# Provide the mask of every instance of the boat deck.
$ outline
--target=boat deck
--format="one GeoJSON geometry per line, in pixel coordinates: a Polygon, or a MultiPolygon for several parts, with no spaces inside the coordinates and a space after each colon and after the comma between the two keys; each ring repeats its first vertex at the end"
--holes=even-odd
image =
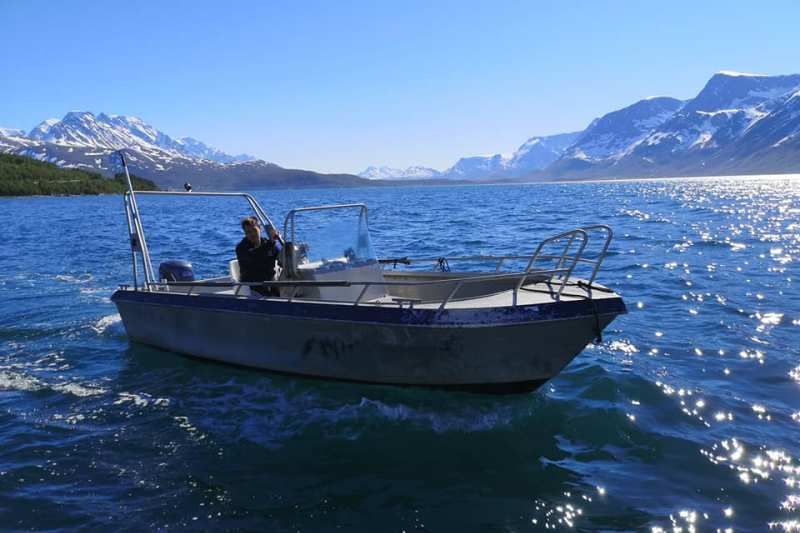
{"type": "MultiPolygon", "coordinates": [[[[553,303],[557,301],[566,302],[591,299],[596,300],[615,298],[620,298],[612,290],[595,283],[592,290],[588,291],[584,288],[576,286],[569,286],[560,294],[560,300],[556,299],[556,290],[552,290],[548,284],[544,282],[526,284],[517,293],[516,304],[522,306],[537,305],[553,303]]],[[[451,300],[447,304],[447,309],[495,308],[504,307],[510,307],[514,305],[514,289],[509,289],[483,296],[451,300]]],[[[427,302],[415,304],[414,308],[437,308],[442,302],[427,302]]]]}
{"type": "MultiPolygon", "coordinates": [[[[474,294],[447,299],[444,308],[452,310],[459,309],[482,309],[537,305],[588,300],[600,300],[620,298],[613,290],[596,283],[592,284],[591,289],[587,289],[588,285],[582,280],[571,280],[558,297],[557,293],[560,283],[542,281],[527,283],[518,291],[508,288],[480,294],[474,294]]],[[[248,295],[242,292],[243,287],[221,286],[209,285],[213,283],[222,285],[234,283],[228,278],[218,278],[185,285],[163,285],[159,291],[197,296],[205,296],[272,301],[290,301],[300,303],[327,305],[355,305],[365,307],[394,307],[420,309],[442,309],[443,298],[425,300],[391,295],[384,296],[368,300],[355,301],[281,296],[282,297],[263,296],[248,290],[248,295]]]]}

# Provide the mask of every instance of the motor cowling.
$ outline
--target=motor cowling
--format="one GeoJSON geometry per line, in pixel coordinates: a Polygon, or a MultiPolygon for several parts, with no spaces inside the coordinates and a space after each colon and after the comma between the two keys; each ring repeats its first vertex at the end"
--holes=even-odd
{"type": "Polygon", "coordinates": [[[170,260],[161,263],[159,266],[159,279],[163,282],[191,282],[195,280],[192,265],[189,261],[181,260],[170,260]]]}

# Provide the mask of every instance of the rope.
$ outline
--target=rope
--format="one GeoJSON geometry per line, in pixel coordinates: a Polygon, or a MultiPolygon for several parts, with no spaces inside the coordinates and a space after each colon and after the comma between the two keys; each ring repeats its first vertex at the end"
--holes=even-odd
{"type": "MultiPolygon", "coordinates": [[[[561,293],[563,295],[582,298],[591,302],[594,319],[594,329],[595,337],[593,340],[594,345],[602,344],[603,340],[602,335],[602,329],[600,325],[600,319],[596,301],[587,295],[583,294],[561,293]]],[[[566,283],[567,286],[576,286],[584,289],[588,291],[592,290],[596,290],[600,292],[612,293],[613,290],[596,286],[582,281],[574,283],[566,283]]],[[[549,290],[537,289],[525,287],[520,288],[524,291],[553,295],[553,290],[549,281],[545,283],[549,286],[549,290]]]]}
{"type": "Polygon", "coordinates": [[[412,264],[408,257],[400,257],[396,258],[379,259],[378,264],[392,264],[392,268],[395,270],[398,264],[408,265],[412,264]]]}
{"type": "Polygon", "coordinates": [[[603,341],[602,336],[602,329],[600,325],[600,320],[596,300],[589,298],[592,304],[592,307],[595,320],[595,338],[592,342],[596,345],[602,344],[603,341]]]}

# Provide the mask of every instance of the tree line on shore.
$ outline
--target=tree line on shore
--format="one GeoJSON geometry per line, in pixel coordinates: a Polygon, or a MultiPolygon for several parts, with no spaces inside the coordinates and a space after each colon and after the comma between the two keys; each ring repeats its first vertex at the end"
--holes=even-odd
{"type": "MultiPolygon", "coordinates": [[[[64,195],[107,194],[124,193],[128,188],[123,174],[117,174],[112,178],[105,177],[98,173],[75,169],[62,168],[50,163],[40,161],[28,157],[8,154],[0,154],[0,196],[64,195]]],[[[154,182],[135,176],[131,176],[135,190],[158,190],[154,182]]]]}

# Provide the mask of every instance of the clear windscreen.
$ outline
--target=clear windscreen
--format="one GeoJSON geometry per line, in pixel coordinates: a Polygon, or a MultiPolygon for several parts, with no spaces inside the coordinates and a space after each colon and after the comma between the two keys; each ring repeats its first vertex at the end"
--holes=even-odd
{"type": "Polygon", "coordinates": [[[366,210],[359,206],[295,212],[292,223],[290,219],[285,238],[293,241],[298,248],[300,263],[320,263],[324,265],[332,262],[354,266],[377,262],[376,256],[370,240],[366,210]]]}

